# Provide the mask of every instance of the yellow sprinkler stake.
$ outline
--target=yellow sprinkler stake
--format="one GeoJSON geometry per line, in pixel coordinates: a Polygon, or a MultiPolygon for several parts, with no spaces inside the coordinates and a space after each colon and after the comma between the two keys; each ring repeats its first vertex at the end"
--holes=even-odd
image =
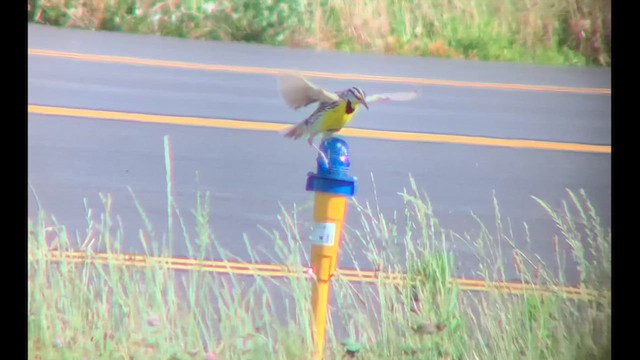
{"type": "Polygon", "coordinates": [[[326,137],[320,144],[321,153],[317,158],[317,173],[309,173],[307,181],[306,190],[315,192],[314,213],[314,228],[310,238],[312,243],[311,254],[311,267],[315,277],[315,281],[312,291],[312,309],[313,313],[312,324],[315,350],[314,359],[319,360],[323,357],[325,342],[327,312],[331,278],[336,270],[343,226],[346,214],[347,197],[355,193],[355,178],[347,175],[350,166],[347,141],[337,137],[326,137]]]}

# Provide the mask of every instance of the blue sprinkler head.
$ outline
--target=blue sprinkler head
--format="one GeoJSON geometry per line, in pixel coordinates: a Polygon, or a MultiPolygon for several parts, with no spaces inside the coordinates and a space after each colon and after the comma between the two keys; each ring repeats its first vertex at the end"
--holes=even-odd
{"type": "Polygon", "coordinates": [[[356,178],[348,175],[350,165],[348,144],[344,139],[336,137],[330,137],[323,140],[320,144],[319,148],[326,157],[328,161],[326,163],[320,153],[317,158],[317,173],[308,173],[306,188],[307,191],[323,192],[347,196],[353,196],[355,192],[356,178]]]}
{"type": "Polygon", "coordinates": [[[328,164],[326,164],[322,156],[318,155],[317,162],[319,174],[342,177],[347,177],[350,166],[349,153],[349,147],[347,142],[341,138],[332,136],[322,141],[319,147],[322,152],[324,153],[328,160],[328,164]]]}

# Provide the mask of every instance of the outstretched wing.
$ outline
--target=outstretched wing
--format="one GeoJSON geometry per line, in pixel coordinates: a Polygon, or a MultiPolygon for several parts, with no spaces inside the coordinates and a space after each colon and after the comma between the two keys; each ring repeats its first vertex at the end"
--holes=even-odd
{"type": "Polygon", "coordinates": [[[281,94],[287,105],[294,109],[298,109],[309,105],[315,102],[330,102],[339,100],[337,93],[329,92],[311,83],[299,75],[292,73],[281,73],[278,77],[278,86],[281,94]]]}
{"type": "Polygon", "coordinates": [[[415,99],[419,93],[416,91],[412,91],[410,92],[399,92],[391,93],[373,94],[366,97],[366,103],[371,104],[380,102],[393,101],[409,101],[415,99]]]}

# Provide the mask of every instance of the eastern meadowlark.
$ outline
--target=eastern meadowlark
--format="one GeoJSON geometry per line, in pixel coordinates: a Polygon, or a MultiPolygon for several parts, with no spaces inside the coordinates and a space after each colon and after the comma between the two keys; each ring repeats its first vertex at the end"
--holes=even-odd
{"type": "Polygon", "coordinates": [[[371,95],[367,96],[363,90],[357,87],[352,87],[342,91],[332,92],[323,89],[311,83],[301,76],[290,73],[282,73],[278,78],[279,91],[287,105],[295,110],[319,102],[317,109],[303,121],[289,128],[284,132],[284,136],[289,138],[298,139],[304,136],[308,136],[307,142],[316,149],[326,160],[325,156],[313,142],[316,136],[320,135],[324,138],[338,132],[351,121],[361,104],[368,110],[370,104],[386,101],[405,101],[415,99],[418,92],[400,92],[371,95]]]}

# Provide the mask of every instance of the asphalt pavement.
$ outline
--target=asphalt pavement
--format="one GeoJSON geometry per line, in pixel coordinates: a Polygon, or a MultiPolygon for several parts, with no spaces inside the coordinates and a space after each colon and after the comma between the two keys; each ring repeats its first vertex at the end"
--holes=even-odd
{"type": "MultiPolygon", "coordinates": [[[[100,209],[99,192],[113,195],[113,212],[121,218],[126,251],[139,252],[138,229],[144,226],[127,187],[132,188],[158,232],[167,231],[166,188],[163,136],[171,138],[174,193],[189,232],[195,234],[192,210],[196,204],[196,190],[211,191],[211,224],[218,244],[244,260],[250,260],[243,236],[264,261],[275,257],[273,240],[262,229],[282,229],[277,216],[281,209],[301,209],[298,218],[301,235],[310,232],[312,194],[304,191],[307,172],[315,170],[315,153],[304,141],[293,142],[274,132],[128,122],[30,113],[28,119],[28,178],[43,208],[68,228],[72,236],[86,227],[84,197],[91,208],[100,209]]],[[[473,144],[414,142],[351,138],[351,174],[358,178],[356,200],[361,204],[375,201],[388,219],[405,211],[398,192],[410,186],[410,174],[428,195],[442,226],[458,233],[479,231],[471,212],[492,226],[494,191],[503,218],[510,217],[516,243],[526,246],[522,223],[526,221],[532,238],[531,249],[552,264],[554,235],[559,233],[551,218],[530,198],[533,194],[559,209],[568,197],[565,189],[584,189],[607,227],[611,221],[611,154],[484,146],[473,144]]],[[[32,105],[293,124],[303,119],[312,109],[295,112],[284,105],[277,92],[273,75],[98,62],[31,54],[28,59],[28,103],[32,105]]],[[[344,54],[246,44],[210,42],[148,36],[52,28],[29,24],[28,47],[32,49],[234,66],[294,69],[488,83],[503,83],[574,87],[611,88],[610,69],[560,67],[423,58],[344,54]]],[[[338,90],[355,84],[370,93],[418,89],[422,95],[413,102],[380,104],[359,114],[349,126],[366,129],[611,145],[611,95],[547,91],[499,90],[488,87],[440,86],[319,78],[310,80],[326,88],[338,90]]],[[[475,249],[460,243],[452,245],[460,264],[460,274],[473,277],[475,249]]],[[[353,231],[363,228],[353,206],[349,208],[347,223],[353,231]]],[[[365,268],[367,263],[363,246],[352,246],[358,264],[365,268]]],[[[30,192],[28,203],[30,217],[37,211],[36,199],[30,192]]],[[[174,256],[188,255],[185,246],[175,245],[174,256]]],[[[342,257],[340,266],[353,267],[354,258],[342,257]]]]}

